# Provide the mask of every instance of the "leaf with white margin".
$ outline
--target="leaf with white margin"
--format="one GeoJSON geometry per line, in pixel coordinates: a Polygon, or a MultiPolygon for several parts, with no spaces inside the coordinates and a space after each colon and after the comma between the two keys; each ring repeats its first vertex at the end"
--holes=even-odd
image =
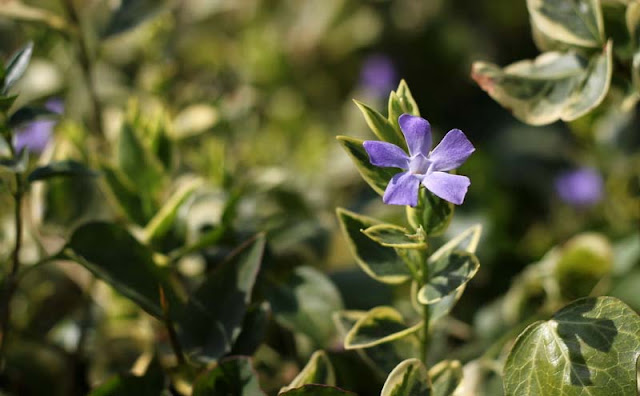
{"type": "Polygon", "coordinates": [[[336,383],[335,371],[325,351],[320,350],[313,353],[306,365],[288,386],[282,387],[279,393],[283,393],[292,389],[300,387],[307,384],[320,384],[334,386],[336,383]]]}
{"type": "Polygon", "coordinates": [[[527,7],[533,24],[546,35],[555,40],[573,45],[585,47],[598,47],[604,43],[604,24],[600,0],[571,0],[567,1],[549,0],[527,0],[527,7]]]}
{"type": "Polygon", "coordinates": [[[446,361],[442,361],[432,367],[429,371],[429,375],[432,385],[432,396],[449,396],[454,394],[454,392],[459,386],[462,381],[463,375],[462,367],[460,362],[456,360],[451,361],[447,359],[446,361]]]}
{"type": "Polygon", "coordinates": [[[425,241],[419,239],[418,235],[413,235],[406,229],[402,227],[390,224],[378,224],[361,231],[367,236],[374,241],[384,246],[402,249],[426,249],[427,246],[425,241]]]}
{"type": "Polygon", "coordinates": [[[549,395],[576,396],[637,396],[636,364],[640,355],[640,317],[630,308],[619,300],[612,297],[580,298],[559,311],[549,321],[539,321],[532,324],[519,335],[507,359],[504,369],[504,388],[506,396],[549,395]]]}
{"type": "Polygon", "coordinates": [[[372,309],[364,316],[357,321],[347,334],[344,341],[344,345],[345,349],[355,349],[372,347],[384,343],[393,341],[414,333],[422,328],[422,321],[412,326],[408,326],[399,312],[392,307],[384,306],[380,306],[372,309]]]}
{"type": "Polygon", "coordinates": [[[502,69],[494,64],[482,62],[474,62],[472,69],[472,77],[483,90],[520,120],[531,125],[544,125],[560,120],[571,121],[583,116],[602,102],[609,89],[613,67],[612,58],[612,43],[608,42],[603,51],[586,59],[574,53],[547,52],[532,60],[519,61],[502,69]]]}
{"type": "Polygon", "coordinates": [[[445,297],[455,292],[466,285],[476,274],[480,266],[478,259],[474,254],[458,251],[442,257],[430,266],[429,281],[418,291],[418,300],[421,304],[428,305],[436,303],[440,301],[445,297]]]}
{"type": "Polygon", "coordinates": [[[381,396],[428,396],[433,395],[429,377],[427,370],[424,365],[420,360],[414,358],[408,359],[400,363],[389,375],[382,389],[381,396]]]}

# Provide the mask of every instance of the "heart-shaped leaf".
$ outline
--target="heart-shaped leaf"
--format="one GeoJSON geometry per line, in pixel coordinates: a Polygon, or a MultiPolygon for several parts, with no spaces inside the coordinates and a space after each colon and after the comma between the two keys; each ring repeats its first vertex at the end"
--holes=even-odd
{"type": "Polygon", "coordinates": [[[507,359],[504,369],[504,388],[507,396],[548,395],[562,394],[568,396],[588,395],[593,396],[637,396],[636,378],[637,374],[636,364],[640,355],[640,316],[622,302],[612,297],[581,298],[559,311],[549,321],[539,321],[531,325],[519,335],[507,359]]]}
{"type": "Polygon", "coordinates": [[[68,244],[61,255],[80,264],[107,283],[123,295],[129,298],[150,314],[161,319],[165,317],[160,299],[160,288],[162,288],[171,312],[179,312],[181,304],[174,292],[165,275],[154,262],[151,251],[145,246],[141,244],[125,229],[117,225],[103,222],[92,222],[78,227],[73,233],[68,244]]]}
{"type": "Polygon", "coordinates": [[[368,228],[363,231],[362,232],[371,239],[383,246],[402,249],[426,249],[427,246],[425,241],[420,239],[418,235],[412,235],[409,231],[402,227],[390,224],[379,224],[368,228]]]}
{"type": "Polygon", "coordinates": [[[363,146],[363,140],[345,136],[337,136],[337,139],[350,157],[364,180],[368,183],[375,192],[382,196],[383,195],[387,185],[393,176],[402,170],[395,168],[378,167],[370,164],[369,156],[363,146]]]}
{"type": "Polygon", "coordinates": [[[407,359],[399,364],[389,375],[382,389],[381,396],[430,396],[433,394],[429,377],[427,370],[422,362],[417,359],[407,359]]]}
{"type": "Polygon", "coordinates": [[[480,266],[479,262],[475,255],[470,253],[458,251],[445,256],[430,264],[428,282],[418,291],[418,301],[422,304],[429,305],[437,302],[461,288],[474,277],[480,266]]]}
{"type": "Polygon", "coordinates": [[[308,362],[305,366],[289,385],[281,389],[280,393],[300,387],[307,384],[320,384],[334,386],[336,383],[335,373],[332,365],[327,355],[324,351],[320,350],[313,353],[308,362]]]}
{"type": "Polygon", "coordinates": [[[220,361],[216,367],[199,376],[195,382],[193,388],[193,396],[217,396],[226,395],[249,396],[255,396],[266,395],[260,387],[257,375],[252,366],[250,358],[246,357],[232,357],[220,361]]]}
{"type": "Polygon", "coordinates": [[[472,77],[492,98],[509,110],[519,119],[531,125],[544,125],[558,120],[571,121],[585,114],[602,102],[609,89],[612,72],[612,45],[610,41],[601,53],[594,55],[588,60],[574,53],[547,52],[532,61],[526,60],[515,63],[502,69],[492,64],[481,62],[474,63],[472,70],[472,77]]]}
{"type": "Polygon", "coordinates": [[[188,354],[202,361],[210,361],[218,359],[226,353],[230,352],[241,331],[241,326],[249,303],[260,266],[265,246],[265,236],[261,234],[247,242],[239,248],[224,262],[215,270],[209,274],[207,278],[190,299],[184,310],[180,312],[177,320],[179,327],[179,337],[188,354]]]}
{"type": "Polygon", "coordinates": [[[429,375],[432,385],[432,396],[448,396],[453,395],[455,391],[462,381],[463,375],[462,367],[459,361],[452,361],[446,360],[440,362],[432,367],[429,371],[429,375]]]}
{"type": "Polygon", "coordinates": [[[393,341],[408,335],[414,333],[422,328],[423,323],[420,322],[412,326],[408,326],[399,312],[392,307],[380,306],[372,309],[356,322],[346,335],[344,342],[345,349],[353,349],[366,348],[393,341]]]}
{"type": "Polygon", "coordinates": [[[399,284],[408,280],[411,275],[409,270],[403,260],[398,256],[393,248],[382,246],[360,232],[380,223],[372,218],[359,215],[341,208],[337,208],[337,215],[344,234],[347,239],[349,247],[357,262],[364,272],[380,282],[391,284],[399,284]]]}
{"type": "Polygon", "coordinates": [[[600,47],[604,42],[604,24],[600,0],[574,0],[568,1],[546,0],[527,0],[527,7],[533,24],[546,35],[555,40],[573,45],[585,47],[600,47]]]}

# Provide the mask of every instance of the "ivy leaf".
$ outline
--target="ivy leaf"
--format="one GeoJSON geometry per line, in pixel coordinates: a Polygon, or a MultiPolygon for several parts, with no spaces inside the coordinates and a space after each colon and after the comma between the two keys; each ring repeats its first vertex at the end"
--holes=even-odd
{"type": "Polygon", "coordinates": [[[462,367],[459,361],[452,361],[446,360],[440,362],[432,367],[429,371],[429,375],[432,385],[432,396],[448,396],[453,395],[455,391],[462,381],[463,375],[462,367]]]}
{"type": "Polygon", "coordinates": [[[544,53],[533,61],[527,60],[518,62],[501,69],[497,65],[481,62],[474,63],[472,70],[472,77],[492,98],[513,113],[515,117],[530,125],[544,125],[558,120],[571,121],[581,117],[601,103],[609,89],[612,72],[612,43],[608,42],[603,51],[587,60],[574,53],[564,53],[552,52],[544,53]]]}
{"type": "Polygon", "coordinates": [[[160,287],[164,292],[171,312],[179,312],[181,304],[161,269],[154,263],[151,251],[145,246],[141,244],[125,229],[117,225],[103,222],[93,222],[82,225],[75,230],[61,255],[80,264],[125,296],[129,298],[150,314],[161,319],[165,317],[160,300],[160,287]]]}
{"type": "Polygon", "coordinates": [[[475,255],[469,253],[457,251],[443,257],[429,265],[429,281],[418,291],[418,300],[421,304],[428,305],[433,304],[439,301],[463,287],[475,276],[480,266],[479,262],[475,255]]]}
{"type": "Polygon", "coordinates": [[[362,232],[371,239],[383,246],[404,249],[426,249],[427,246],[425,241],[418,239],[418,235],[410,235],[409,231],[402,227],[390,224],[380,224],[369,227],[362,232]]]}
{"type": "Polygon", "coordinates": [[[356,396],[356,394],[336,387],[324,385],[312,384],[308,384],[301,387],[293,389],[283,393],[280,393],[279,396],[356,396]]]}
{"type": "Polygon", "coordinates": [[[403,337],[414,333],[422,328],[423,323],[420,322],[412,326],[408,326],[399,312],[392,307],[380,306],[372,309],[359,319],[346,335],[344,342],[345,349],[353,349],[366,348],[393,341],[403,337]]]}
{"type": "Polygon", "coordinates": [[[249,396],[255,396],[266,395],[260,387],[257,375],[251,364],[250,358],[246,357],[232,357],[223,360],[214,368],[199,376],[196,380],[193,387],[193,396],[215,396],[226,395],[249,396]]]}
{"type": "Polygon", "coordinates": [[[569,44],[584,47],[600,47],[604,42],[604,24],[600,0],[577,0],[567,1],[545,0],[527,0],[527,7],[533,24],[550,38],[569,44]]]}
{"type": "Polygon", "coordinates": [[[556,313],[550,320],[533,323],[519,335],[507,359],[504,370],[504,388],[507,396],[545,395],[560,394],[568,396],[579,395],[602,396],[618,395],[623,396],[635,396],[637,392],[636,377],[637,373],[636,364],[640,355],[640,316],[622,302],[612,297],[580,298],[556,313]]]}
{"type": "Polygon", "coordinates": [[[360,232],[380,223],[373,219],[359,215],[341,208],[337,208],[337,214],[343,233],[347,239],[348,244],[351,251],[357,262],[365,273],[380,282],[391,284],[399,284],[408,280],[411,275],[409,270],[403,260],[398,256],[393,248],[382,246],[360,232]]]}
{"type": "Polygon", "coordinates": [[[320,350],[313,353],[308,362],[305,366],[289,385],[281,388],[280,393],[282,393],[292,389],[301,387],[307,384],[321,384],[333,386],[336,384],[336,381],[334,369],[325,351],[320,350]]]}
{"type": "Polygon", "coordinates": [[[363,145],[364,140],[345,136],[338,136],[337,139],[343,148],[351,158],[362,177],[371,187],[377,193],[382,197],[387,186],[393,176],[402,170],[395,168],[388,168],[378,167],[371,164],[367,153],[363,145]]]}
{"type": "Polygon", "coordinates": [[[433,395],[427,370],[422,362],[417,359],[407,359],[399,364],[389,375],[382,389],[381,396],[429,396],[433,395]]]}
{"type": "Polygon", "coordinates": [[[24,74],[29,64],[33,50],[33,42],[29,42],[15,53],[5,66],[4,80],[0,92],[3,96],[7,93],[24,74]]]}
{"type": "Polygon", "coordinates": [[[77,176],[90,177],[94,177],[98,176],[98,173],[88,168],[83,164],[73,160],[65,160],[50,163],[44,166],[38,167],[29,174],[28,181],[31,183],[38,181],[42,181],[57,177],[77,176]]]}
{"type": "Polygon", "coordinates": [[[402,147],[405,145],[403,136],[395,129],[390,121],[378,112],[361,102],[354,100],[355,103],[362,113],[368,126],[379,140],[389,142],[402,147]]]}
{"type": "Polygon", "coordinates": [[[250,240],[240,247],[224,262],[214,271],[210,273],[204,282],[189,300],[185,308],[178,315],[177,322],[179,326],[179,337],[188,354],[202,361],[213,361],[231,351],[233,344],[237,339],[241,331],[240,327],[243,321],[249,303],[260,266],[265,246],[265,237],[261,234],[250,240]]]}

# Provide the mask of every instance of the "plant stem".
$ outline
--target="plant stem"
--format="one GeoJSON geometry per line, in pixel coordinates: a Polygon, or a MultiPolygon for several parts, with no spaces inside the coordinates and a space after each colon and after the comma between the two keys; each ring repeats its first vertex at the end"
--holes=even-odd
{"type": "MultiPolygon", "coordinates": [[[[422,313],[423,324],[423,332],[422,337],[420,337],[421,344],[420,351],[420,356],[423,363],[428,369],[427,359],[428,361],[428,352],[430,341],[430,328],[429,324],[430,320],[430,316],[429,305],[424,305],[422,313]]],[[[423,251],[420,255],[420,259],[422,271],[422,283],[421,287],[428,283],[429,277],[429,270],[427,260],[427,252],[423,251]]]]}

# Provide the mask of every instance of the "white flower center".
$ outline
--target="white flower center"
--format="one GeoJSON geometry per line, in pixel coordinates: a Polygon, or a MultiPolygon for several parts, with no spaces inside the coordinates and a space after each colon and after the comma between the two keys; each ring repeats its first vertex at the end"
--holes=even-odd
{"type": "Polygon", "coordinates": [[[426,175],[432,162],[422,154],[416,154],[410,158],[409,165],[409,173],[417,175],[426,175]]]}

